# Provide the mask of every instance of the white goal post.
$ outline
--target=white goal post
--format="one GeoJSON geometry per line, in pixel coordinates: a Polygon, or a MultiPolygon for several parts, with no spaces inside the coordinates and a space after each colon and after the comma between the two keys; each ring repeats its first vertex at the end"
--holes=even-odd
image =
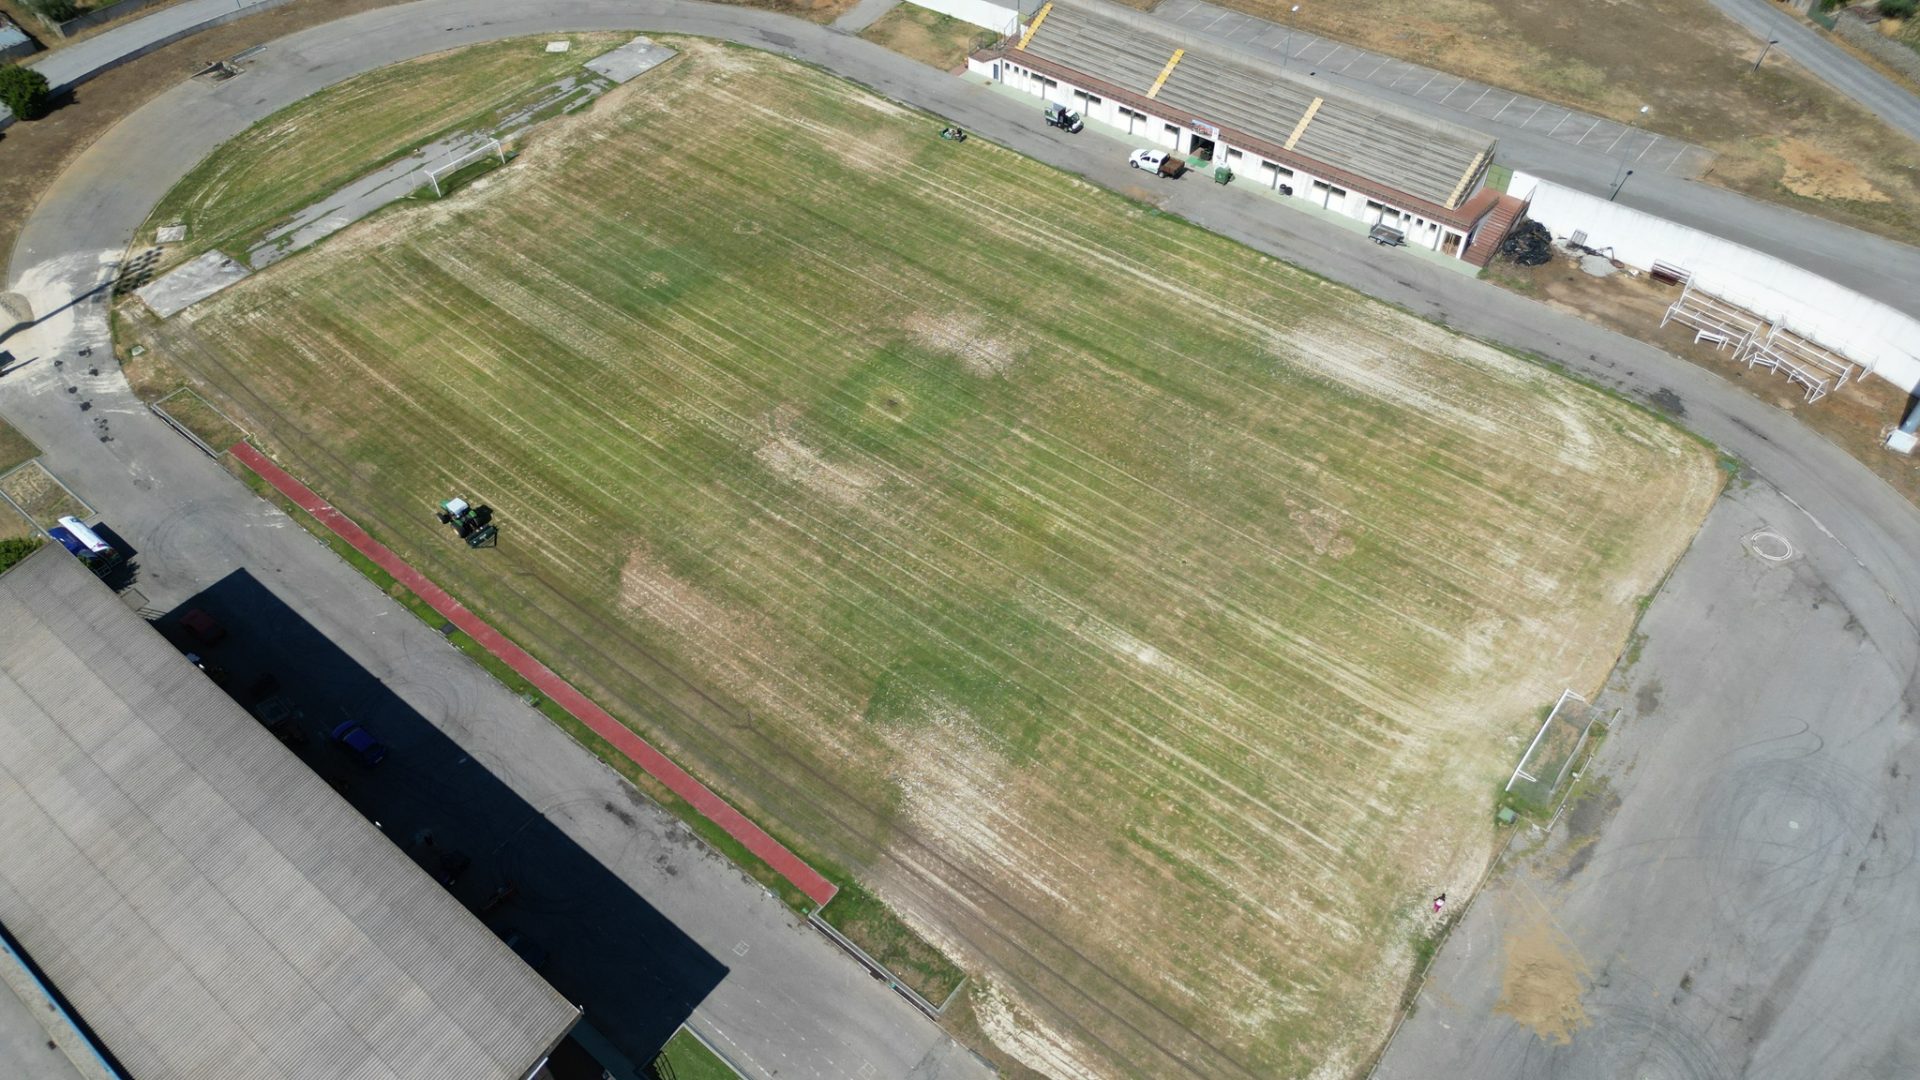
{"type": "Polygon", "coordinates": [[[506,162],[503,148],[498,138],[487,138],[482,142],[465,150],[442,157],[438,162],[423,169],[437,197],[443,194],[439,181],[440,177],[456,171],[490,154],[498,157],[503,166],[506,162]]]}

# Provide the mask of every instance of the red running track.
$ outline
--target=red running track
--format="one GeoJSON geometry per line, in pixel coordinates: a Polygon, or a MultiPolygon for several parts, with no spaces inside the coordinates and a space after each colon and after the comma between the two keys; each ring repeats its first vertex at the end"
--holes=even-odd
{"type": "Polygon", "coordinates": [[[250,445],[241,441],[229,449],[237,459],[427,602],[433,608],[544,693],[775,870],[818,905],[825,905],[836,893],[837,887],[745,816],[591,700],[470,611],[339,511],[250,445]]]}

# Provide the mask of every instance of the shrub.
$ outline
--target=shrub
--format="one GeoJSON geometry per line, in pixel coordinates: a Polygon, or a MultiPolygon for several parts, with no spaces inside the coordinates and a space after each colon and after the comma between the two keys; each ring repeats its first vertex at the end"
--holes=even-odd
{"type": "Polygon", "coordinates": [[[0,69],[0,102],[20,120],[33,120],[44,116],[49,108],[50,89],[47,79],[39,73],[15,64],[0,69]]]}
{"type": "Polygon", "coordinates": [[[1912,17],[1920,7],[1920,0],[1878,0],[1877,6],[1881,15],[1892,18],[1904,19],[1912,17]]]}
{"type": "Polygon", "coordinates": [[[39,548],[43,541],[38,537],[0,540],[0,574],[4,572],[39,548]]]}

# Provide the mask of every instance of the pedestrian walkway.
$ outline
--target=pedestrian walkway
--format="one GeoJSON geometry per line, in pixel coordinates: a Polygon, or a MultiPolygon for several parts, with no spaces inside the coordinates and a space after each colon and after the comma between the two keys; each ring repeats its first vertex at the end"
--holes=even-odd
{"type": "Polygon", "coordinates": [[[1484,130],[1503,128],[1547,138],[1623,160],[1629,167],[1689,178],[1702,174],[1713,160],[1712,151],[1640,128],[1573,110],[1351,46],[1198,0],[1167,0],[1153,11],[1154,18],[1191,33],[1218,39],[1287,68],[1376,92],[1406,97],[1438,114],[1455,113],[1454,121],[1478,120],[1472,126],[1484,130]]]}
{"type": "Polygon", "coordinates": [[[55,89],[77,85],[113,67],[165,45],[229,21],[289,2],[289,0],[187,0],[146,15],[125,20],[112,28],[57,49],[25,65],[44,75],[55,89]]]}
{"type": "Polygon", "coordinates": [[[833,21],[832,28],[852,34],[859,34],[899,4],[902,0],[860,0],[853,7],[833,21]]]}
{"type": "Polygon", "coordinates": [[[838,888],[749,819],[572,686],[457,601],[346,516],[246,442],[240,442],[229,450],[238,460],[392,576],[536,687],[771,867],[818,905],[828,903],[838,888]]]}

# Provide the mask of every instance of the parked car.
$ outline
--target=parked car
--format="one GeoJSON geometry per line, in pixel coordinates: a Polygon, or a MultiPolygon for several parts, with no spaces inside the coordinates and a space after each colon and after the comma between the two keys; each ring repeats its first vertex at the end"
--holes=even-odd
{"type": "Polygon", "coordinates": [[[1062,129],[1072,133],[1083,131],[1084,125],[1081,115],[1058,103],[1047,103],[1043,113],[1045,122],[1050,126],[1062,129]]]}
{"type": "Polygon", "coordinates": [[[1152,148],[1144,148],[1133,151],[1129,159],[1129,164],[1135,169],[1150,169],[1167,178],[1178,178],[1187,168],[1185,159],[1162,149],[1152,148]]]}
{"type": "Polygon", "coordinates": [[[1402,246],[1405,242],[1405,234],[1399,229],[1382,224],[1377,224],[1370,229],[1368,238],[1375,243],[1384,246],[1402,246]]]}
{"type": "Polygon", "coordinates": [[[331,729],[330,738],[347,749],[364,765],[371,767],[379,764],[387,756],[388,748],[377,740],[358,721],[348,720],[331,729]]]}

